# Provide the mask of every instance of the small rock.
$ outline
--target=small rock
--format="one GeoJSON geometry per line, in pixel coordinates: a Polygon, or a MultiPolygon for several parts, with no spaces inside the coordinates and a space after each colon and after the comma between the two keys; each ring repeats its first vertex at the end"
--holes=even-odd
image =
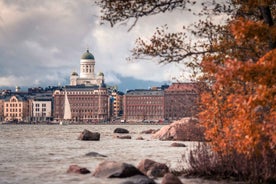
{"type": "Polygon", "coordinates": [[[86,153],[85,156],[96,157],[108,157],[105,155],[103,155],[96,152],[88,152],[90,153],[86,153]]]}
{"type": "Polygon", "coordinates": [[[143,131],[142,130],[141,134],[153,134],[157,132],[158,130],[159,132],[159,129],[155,130],[156,129],[151,129],[143,131]]]}
{"type": "Polygon", "coordinates": [[[130,132],[126,129],[122,128],[116,128],[114,131],[114,133],[120,133],[123,134],[128,133],[130,132]]]}
{"type": "Polygon", "coordinates": [[[172,147],[186,147],[186,145],[182,143],[179,143],[175,142],[170,145],[172,147]]]}
{"type": "Polygon", "coordinates": [[[124,178],[133,176],[138,175],[145,175],[135,167],[133,165],[125,163],[112,161],[104,161],[97,166],[93,174],[93,176],[97,177],[112,178],[124,178]]]}
{"type": "Polygon", "coordinates": [[[125,181],[120,184],[156,184],[154,180],[149,178],[149,177],[142,175],[137,175],[130,177],[125,181]]]}
{"type": "Polygon", "coordinates": [[[129,135],[125,135],[123,136],[116,136],[116,138],[121,139],[131,139],[131,136],[129,135]]]}
{"type": "Polygon", "coordinates": [[[73,173],[82,174],[86,174],[91,173],[87,168],[81,167],[77,165],[70,165],[67,171],[67,173],[73,173]]]}
{"type": "Polygon", "coordinates": [[[144,138],[140,136],[135,139],[137,140],[144,140],[144,138]]]}
{"type": "Polygon", "coordinates": [[[171,173],[166,173],[163,178],[161,184],[182,184],[181,180],[176,176],[171,173]]]}
{"type": "Polygon", "coordinates": [[[141,172],[150,177],[162,177],[167,173],[169,172],[169,169],[167,165],[162,163],[159,163],[149,159],[144,159],[139,163],[137,167],[141,172]]]}
{"type": "Polygon", "coordinates": [[[100,139],[100,133],[98,132],[92,132],[86,129],[85,128],[78,138],[79,140],[90,141],[99,141],[100,139]]]}

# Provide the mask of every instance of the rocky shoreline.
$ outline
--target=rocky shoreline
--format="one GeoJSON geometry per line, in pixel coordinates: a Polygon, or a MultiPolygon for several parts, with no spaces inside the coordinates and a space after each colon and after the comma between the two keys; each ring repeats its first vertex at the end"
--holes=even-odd
{"type": "MultiPolygon", "coordinates": [[[[145,159],[141,160],[137,166],[135,166],[126,162],[120,162],[108,160],[108,156],[96,152],[92,152],[85,155],[95,157],[102,157],[107,159],[98,164],[99,165],[91,171],[85,167],[74,164],[75,165],[70,165],[67,171],[68,174],[90,174],[94,177],[105,178],[123,178],[122,183],[127,184],[154,184],[157,182],[154,180],[162,178],[161,184],[181,184],[182,182],[166,164],[157,162],[151,159],[145,159]]],[[[203,135],[202,129],[197,126],[197,119],[185,118],[168,125],[156,130],[152,129],[141,132],[141,134],[151,134],[153,139],[154,138],[161,140],[178,141],[195,141],[204,140],[203,135]],[[194,131],[197,130],[195,135],[190,132],[189,129],[194,131]]],[[[100,132],[92,132],[86,129],[85,129],[79,134],[78,140],[87,141],[100,141],[100,132]]],[[[129,135],[130,132],[126,129],[118,127],[113,131],[114,135],[113,138],[126,139],[132,139],[131,135],[129,135]]],[[[186,145],[182,143],[174,142],[170,146],[177,147],[185,147],[186,145]]],[[[144,139],[141,135],[135,140],[142,140],[144,139]]]]}

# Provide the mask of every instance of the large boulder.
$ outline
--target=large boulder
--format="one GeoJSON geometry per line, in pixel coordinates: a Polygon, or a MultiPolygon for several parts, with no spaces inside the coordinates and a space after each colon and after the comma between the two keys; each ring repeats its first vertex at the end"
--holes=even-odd
{"type": "Polygon", "coordinates": [[[174,122],[161,128],[159,131],[152,135],[152,138],[156,138],[160,140],[165,140],[184,141],[204,141],[204,129],[203,127],[199,125],[198,120],[194,118],[184,118],[182,119],[174,122]]]}
{"type": "Polygon", "coordinates": [[[77,165],[70,165],[67,171],[67,173],[71,173],[82,174],[86,174],[91,173],[87,168],[81,167],[77,165]]]}
{"type": "Polygon", "coordinates": [[[85,128],[78,138],[79,140],[90,141],[99,141],[100,139],[100,133],[98,132],[92,132],[86,129],[85,128]]]}
{"type": "Polygon", "coordinates": [[[162,177],[167,173],[169,172],[169,169],[167,165],[162,163],[159,163],[149,159],[144,159],[139,163],[137,167],[141,172],[150,177],[162,177]]]}
{"type": "Polygon", "coordinates": [[[182,184],[181,180],[176,176],[171,173],[166,173],[161,182],[161,184],[182,184]]]}
{"type": "Polygon", "coordinates": [[[126,129],[122,128],[116,128],[114,131],[114,133],[117,133],[126,134],[130,132],[126,129]]]}
{"type": "Polygon", "coordinates": [[[112,161],[104,161],[97,166],[93,174],[93,176],[97,177],[112,178],[124,178],[133,176],[138,175],[145,175],[135,167],[133,165],[125,163],[112,161]]]}

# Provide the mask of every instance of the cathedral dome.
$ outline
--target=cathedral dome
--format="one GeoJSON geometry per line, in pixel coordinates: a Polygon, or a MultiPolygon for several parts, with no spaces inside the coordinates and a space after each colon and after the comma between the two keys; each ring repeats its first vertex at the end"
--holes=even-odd
{"type": "Polygon", "coordinates": [[[104,76],[103,72],[99,72],[98,76],[104,76]]]}
{"type": "Polygon", "coordinates": [[[71,76],[78,76],[78,73],[77,72],[73,72],[72,71],[71,76]]]}
{"type": "Polygon", "coordinates": [[[83,52],[83,56],[82,54],[81,59],[90,59],[94,60],[94,56],[90,53],[88,49],[87,50],[84,54],[83,52]]]}

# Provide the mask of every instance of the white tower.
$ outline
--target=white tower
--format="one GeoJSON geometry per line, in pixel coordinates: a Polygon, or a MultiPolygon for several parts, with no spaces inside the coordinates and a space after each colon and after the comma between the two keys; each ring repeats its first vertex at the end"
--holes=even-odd
{"type": "Polygon", "coordinates": [[[94,56],[90,53],[88,49],[87,50],[82,56],[80,62],[80,78],[93,79],[95,78],[94,69],[95,64],[95,60],[94,56]]]}

